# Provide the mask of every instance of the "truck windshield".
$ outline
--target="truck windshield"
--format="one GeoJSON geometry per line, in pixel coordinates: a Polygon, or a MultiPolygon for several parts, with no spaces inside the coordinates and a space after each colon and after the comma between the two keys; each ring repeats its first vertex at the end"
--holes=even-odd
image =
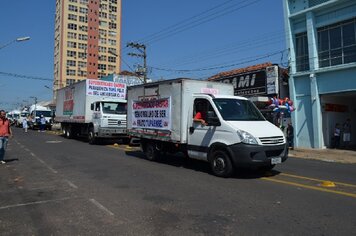
{"type": "Polygon", "coordinates": [[[248,100],[230,99],[214,99],[214,102],[216,106],[224,120],[229,121],[251,121],[249,120],[257,121],[261,121],[265,120],[265,119],[258,109],[256,108],[252,102],[248,100]]]}
{"type": "Polygon", "coordinates": [[[36,116],[40,117],[42,115],[45,117],[51,117],[51,111],[46,111],[36,110],[36,116]]]}
{"type": "Polygon", "coordinates": [[[127,107],[126,103],[107,102],[102,102],[103,113],[106,114],[126,114],[127,108],[127,107]]]}

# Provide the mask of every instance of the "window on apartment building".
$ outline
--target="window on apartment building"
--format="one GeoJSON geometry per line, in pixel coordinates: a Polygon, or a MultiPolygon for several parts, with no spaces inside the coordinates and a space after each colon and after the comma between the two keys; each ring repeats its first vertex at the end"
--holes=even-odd
{"type": "Polygon", "coordinates": [[[116,57],[113,57],[109,56],[108,58],[108,62],[112,62],[116,63],[116,57]]]}
{"type": "Polygon", "coordinates": [[[341,22],[331,25],[319,28],[318,29],[318,45],[319,67],[327,67],[331,66],[356,62],[356,18],[341,22]]]}
{"type": "Polygon", "coordinates": [[[83,34],[79,34],[78,36],[79,40],[86,40],[84,41],[88,40],[88,36],[83,34]]]}
{"type": "Polygon", "coordinates": [[[86,4],[84,5],[88,4],[88,0],[80,0],[81,5],[82,4],[86,4]]]}
{"type": "Polygon", "coordinates": [[[80,7],[79,12],[83,14],[88,14],[88,9],[86,8],[80,7]]]}
{"type": "Polygon", "coordinates": [[[103,18],[107,18],[107,13],[103,12],[99,12],[99,17],[103,18]]]}
{"type": "Polygon", "coordinates": [[[113,53],[116,54],[117,54],[116,49],[117,48],[109,48],[108,51],[113,53]]]}
{"type": "Polygon", "coordinates": [[[117,17],[115,14],[110,13],[109,15],[109,19],[112,20],[116,21],[117,17]]]}
{"type": "Polygon", "coordinates": [[[66,75],[69,76],[74,76],[76,73],[76,71],[71,69],[67,69],[66,71],[66,75]]]}
{"type": "Polygon", "coordinates": [[[100,10],[107,10],[107,4],[100,4],[99,6],[100,10]]]}
{"type": "Polygon", "coordinates": [[[98,60],[101,61],[106,61],[107,59],[107,57],[103,55],[99,55],[98,60]]]}
{"type": "Polygon", "coordinates": [[[310,70],[309,69],[309,58],[308,45],[307,34],[308,33],[304,32],[295,35],[295,44],[296,64],[296,68],[297,72],[310,70]]]}
{"type": "Polygon", "coordinates": [[[66,26],[68,26],[68,29],[77,30],[77,24],[70,23],[66,26]]]}
{"type": "Polygon", "coordinates": [[[109,5],[109,11],[113,12],[117,12],[117,7],[115,6],[109,5]]]}
{"type": "Polygon", "coordinates": [[[106,70],[106,65],[104,64],[98,64],[98,70],[106,70]]]}
{"type": "Polygon", "coordinates": [[[106,44],[107,40],[106,42],[106,38],[99,38],[99,43],[102,44],[106,44]]]}
{"type": "Polygon", "coordinates": [[[81,25],[80,27],[79,25],[79,29],[84,32],[87,32],[88,31],[88,27],[86,26],[81,25]]]}
{"type": "Polygon", "coordinates": [[[70,39],[76,39],[77,38],[77,34],[73,32],[68,32],[67,34],[67,38],[70,39]]]}
{"type": "Polygon", "coordinates": [[[78,70],[78,71],[77,75],[82,77],[86,77],[87,76],[87,72],[86,71],[78,70]]]}
{"type": "Polygon", "coordinates": [[[78,67],[81,68],[86,68],[87,67],[87,63],[86,62],[78,61],[78,67]]]}
{"type": "Polygon", "coordinates": [[[78,11],[78,7],[73,5],[68,5],[68,10],[73,12],[77,12],[78,11]]]}
{"type": "Polygon", "coordinates": [[[87,53],[85,52],[78,52],[78,57],[82,59],[86,59],[87,57],[87,53]]]}
{"type": "Polygon", "coordinates": [[[107,53],[105,52],[107,52],[107,48],[105,47],[103,47],[99,46],[99,52],[107,53]]]}
{"type": "Polygon", "coordinates": [[[67,53],[67,57],[76,57],[76,53],[77,52],[73,51],[68,50],[67,53]]]}
{"type": "Polygon", "coordinates": [[[113,4],[117,4],[117,0],[109,0],[109,2],[113,4]]]}
{"type": "Polygon", "coordinates": [[[65,65],[70,66],[76,66],[76,61],[72,60],[67,60],[67,64],[65,65]]]}
{"type": "Polygon", "coordinates": [[[99,33],[100,35],[104,35],[104,37],[107,33],[107,31],[102,29],[99,29],[99,33]]]}
{"type": "Polygon", "coordinates": [[[76,42],[74,42],[68,41],[67,43],[67,47],[70,48],[76,48],[76,42]]]}
{"type": "Polygon", "coordinates": [[[69,2],[76,3],[77,3],[77,0],[69,0],[69,2]]]}
{"type": "Polygon", "coordinates": [[[108,39],[108,43],[112,46],[116,46],[116,40],[112,39],[108,39]]]}
{"type": "Polygon", "coordinates": [[[77,81],[74,79],[66,79],[66,86],[69,86],[75,83],[77,81]]]}
{"type": "Polygon", "coordinates": [[[116,29],[117,28],[117,24],[112,22],[109,22],[109,29],[116,29]]]}
{"type": "Polygon", "coordinates": [[[77,19],[77,15],[72,14],[68,14],[68,20],[72,20],[76,21],[77,19]]]}
{"type": "Polygon", "coordinates": [[[88,17],[86,16],[79,16],[79,21],[85,23],[89,22],[88,21],[88,17]]]}
{"type": "Polygon", "coordinates": [[[116,67],[113,65],[108,65],[108,70],[111,71],[115,71],[116,67]]]}
{"type": "Polygon", "coordinates": [[[106,21],[104,21],[100,20],[99,22],[99,26],[103,27],[107,27],[107,25],[108,25],[106,21]]]}
{"type": "Polygon", "coordinates": [[[115,37],[117,33],[114,31],[109,31],[109,36],[114,36],[115,37]]]}
{"type": "Polygon", "coordinates": [[[87,44],[82,43],[78,43],[78,48],[81,49],[86,50],[87,48],[87,44]]]}

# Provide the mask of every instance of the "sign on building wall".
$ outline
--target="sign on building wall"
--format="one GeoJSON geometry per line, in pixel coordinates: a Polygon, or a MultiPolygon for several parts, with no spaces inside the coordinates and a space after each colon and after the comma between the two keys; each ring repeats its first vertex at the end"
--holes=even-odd
{"type": "Polygon", "coordinates": [[[269,66],[271,67],[266,67],[266,71],[267,89],[267,94],[277,94],[279,89],[278,78],[279,74],[278,73],[278,66],[269,66]]]}

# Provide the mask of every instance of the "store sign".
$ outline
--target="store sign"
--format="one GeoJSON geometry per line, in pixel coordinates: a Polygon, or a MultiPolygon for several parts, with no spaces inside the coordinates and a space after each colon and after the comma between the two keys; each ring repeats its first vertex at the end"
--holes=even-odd
{"type": "Polygon", "coordinates": [[[233,84],[234,88],[234,95],[238,96],[251,95],[263,95],[267,94],[266,87],[266,72],[264,71],[258,71],[256,72],[250,73],[228,77],[223,78],[218,80],[224,83],[228,83],[233,84]]]}
{"type": "Polygon", "coordinates": [[[132,127],[137,128],[153,129],[166,130],[171,130],[171,98],[162,98],[162,99],[143,101],[133,101],[131,105],[132,105],[132,127]]]}

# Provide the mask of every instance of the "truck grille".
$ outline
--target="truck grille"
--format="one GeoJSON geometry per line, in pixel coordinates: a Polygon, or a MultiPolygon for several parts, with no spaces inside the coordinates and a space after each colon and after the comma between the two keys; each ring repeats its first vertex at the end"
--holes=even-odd
{"type": "Polygon", "coordinates": [[[114,127],[121,126],[125,126],[126,128],[127,121],[125,120],[112,119],[108,119],[108,126],[116,126],[114,127]]]}
{"type": "Polygon", "coordinates": [[[273,137],[261,137],[259,138],[262,144],[265,145],[275,145],[284,144],[284,137],[282,136],[275,136],[273,137]]]}

